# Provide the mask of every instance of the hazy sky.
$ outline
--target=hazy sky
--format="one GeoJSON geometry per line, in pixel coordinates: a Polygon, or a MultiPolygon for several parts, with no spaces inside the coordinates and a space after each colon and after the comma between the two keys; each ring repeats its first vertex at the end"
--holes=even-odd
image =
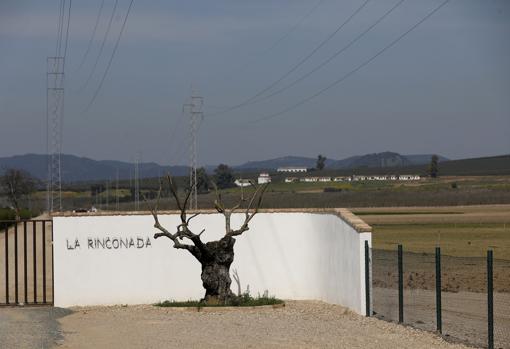
{"type": "MultiPolygon", "coordinates": [[[[218,112],[243,102],[274,82],[305,57],[357,9],[366,0],[264,0],[252,1],[226,0],[207,1],[135,0],[127,25],[109,73],[95,103],[85,112],[108,61],[130,0],[119,0],[115,19],[95,73],[83,89],[97,56],[115,0],[105,0],[95,38],[84,64],[80,66],[93,31],[101,0],[73,0],[65,82],[66,90],[63,152],[99,159],[132,160],[138,152],[143,161],[155,161],[165,164],[188,163],[189,122],[180,112],[192,86],[204,99],[204,118],[199,135],[199,162],[203,164],[229,163],[234,164],[286,155],[316,156],[318,152],[337,159],[353,155],[390,150],[402,153],[438,153],[451,158],[470,157],[510,153],[510,0],[452,0],[398,43],[334,87],[292,111],[266,121],[254,122],[285,109],[338,80],[370,58],[438,6],[443,0],[407,0],[362,38],[325,66],[297,85],[271,98],[224,114],[218,112]],[[301,21],[315,7],[314,13],[301,21]]],[[[28,153],[44,153],[46,141],[46,57],[54,55],[59,1],[0,0],[0,156],[28,153]]],[[[357,15],[307,61],[269,92],[276,90],[311,70],[343,47],[372,24],[400,0],[371,0],[357,15]]]]}

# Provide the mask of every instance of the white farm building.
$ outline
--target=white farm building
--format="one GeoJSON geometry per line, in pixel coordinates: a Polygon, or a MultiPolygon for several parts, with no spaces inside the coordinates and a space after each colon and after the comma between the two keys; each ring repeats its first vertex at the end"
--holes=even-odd
{"type": "Polygon", "coordinates": [[[270,173],[260,173],[259,177],[258,178],[258,184],[264,184],[271,183],[271,178],[269,174],[270,173]]]}
{"type": "Polygon", "coordinates": [[[251,185],[252,185],[252,181],[248,179],[236,179],[234,183],[239,187],[247,187],[251,185]]]}
{"type": "Polygon", "coordinates": [[[279,167],[278,169],[277,167],[277,172],[298,173],[305,173],[307,172],[307,168],[305,167],[279,167]]]}

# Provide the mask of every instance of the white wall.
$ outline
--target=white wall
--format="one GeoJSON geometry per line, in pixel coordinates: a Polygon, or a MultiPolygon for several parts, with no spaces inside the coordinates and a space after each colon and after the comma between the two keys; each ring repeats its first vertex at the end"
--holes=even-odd
{"type": "MultiPolygon", "coordinates": [[[[170,240],[164,237],[154,241],[153,217],[147,215],[132,215],[128,216],[100,216],[54,217],[54,231],[55,305],[60,306],[152,303],[168,299],[177,300],[200,299],[204,293],[200,277],[200,265],[187,251],[174,249],[170,240]],[[140,237],[145,241],[150,240],[150,246],[112,249],[104,248],[89,248],[87,238],[108,238],[135,238],[140,237]],[[81,246],[73,249],[76,239],[81,246]]],[[[368,240],[371,246],[371,234],[357,232],[339,217],[333,214],[301,213],[259,213],[250,224],[251,229],[236,239],[235,258],[231,270],[237,269],[244,290],[248,283],[253,296],[267,289],[271,295],[285,299],[315,299],[343,305],[361,314],[365,312],[364,255],[364,241],[368,240]]],[[[207,241],[219,238],[224,232],[224,220],[221,214],[203,214],[192,221],[191,228],[196,232],[206,228],[203,238],[207,241]]],[[[179,221],[178,215],[161,215],[160,222],[166,227],[173,230],[179,221]]],[[[242,221],[242,215],[233,216],[233,224],[242,221]]],[[[235,281],[231,288],[237,293],[235,281]]]]}

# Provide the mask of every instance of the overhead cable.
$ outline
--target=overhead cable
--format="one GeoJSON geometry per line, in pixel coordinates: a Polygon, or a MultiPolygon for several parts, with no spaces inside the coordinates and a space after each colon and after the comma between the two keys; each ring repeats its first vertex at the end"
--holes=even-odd
{"type": "Polygon", "coordinates": [[[446,0],[436,7],[418,22],[382,49],[375,54],[335,81],[312,95],[303,99],[280,111],[255,120],[252,122],[257,122],[269,120],[280,116],[298,108],[319,96],[325,92],[341,83],[361,69],[373,61],[396,44],[433,15],[449,2],[451,0],[446,0]]]}

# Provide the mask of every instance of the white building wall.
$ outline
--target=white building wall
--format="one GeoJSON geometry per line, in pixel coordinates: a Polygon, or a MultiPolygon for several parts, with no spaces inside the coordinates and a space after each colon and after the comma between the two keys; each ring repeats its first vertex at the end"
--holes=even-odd
{"type": "MultiPolygon", "coordinates": [[[[166,238],[154,239],[153,217],[148,215],[102,216],[54,217],[54,237],[55,305],[63,307],[72,306],[153,303],[168,299],[177,300],[200,299],[204,293],[200,278],[200,265],[187,251],[174,249],[170,240],[166,238]],[[87,238],[140,238],[151,243],[149,247],[112,249],[104,248],[92,249],[87,246],[87,238]],[[77,238],[80,248],[72,249],[77,238]]],[[[261,294],[267,289],[271,295],[285,299],[316,299],[345,306],[360,314],[365,313],[364,256],[364,240],[371,242],[371,233],[359,233],[337,215],[312,213],[259,213],[250,224],[250,230],[236,238],[235,257],[231,270],[237,269],[244,290],[248,284],[253,295],[261,294]]],[[[203,236],[206,241],[219,238],[224,232],[224,216],[217,214],[205,214],[193,219],[191,228],[198,232],[203,228],[207,229],[203,236]]],[[[179,223],[178,215],[161,215],[160,220],[163,225],[171,229],[179,223]]],[[[233,224],[242,222],[242,215],[233,216],[233,224]]]]}

